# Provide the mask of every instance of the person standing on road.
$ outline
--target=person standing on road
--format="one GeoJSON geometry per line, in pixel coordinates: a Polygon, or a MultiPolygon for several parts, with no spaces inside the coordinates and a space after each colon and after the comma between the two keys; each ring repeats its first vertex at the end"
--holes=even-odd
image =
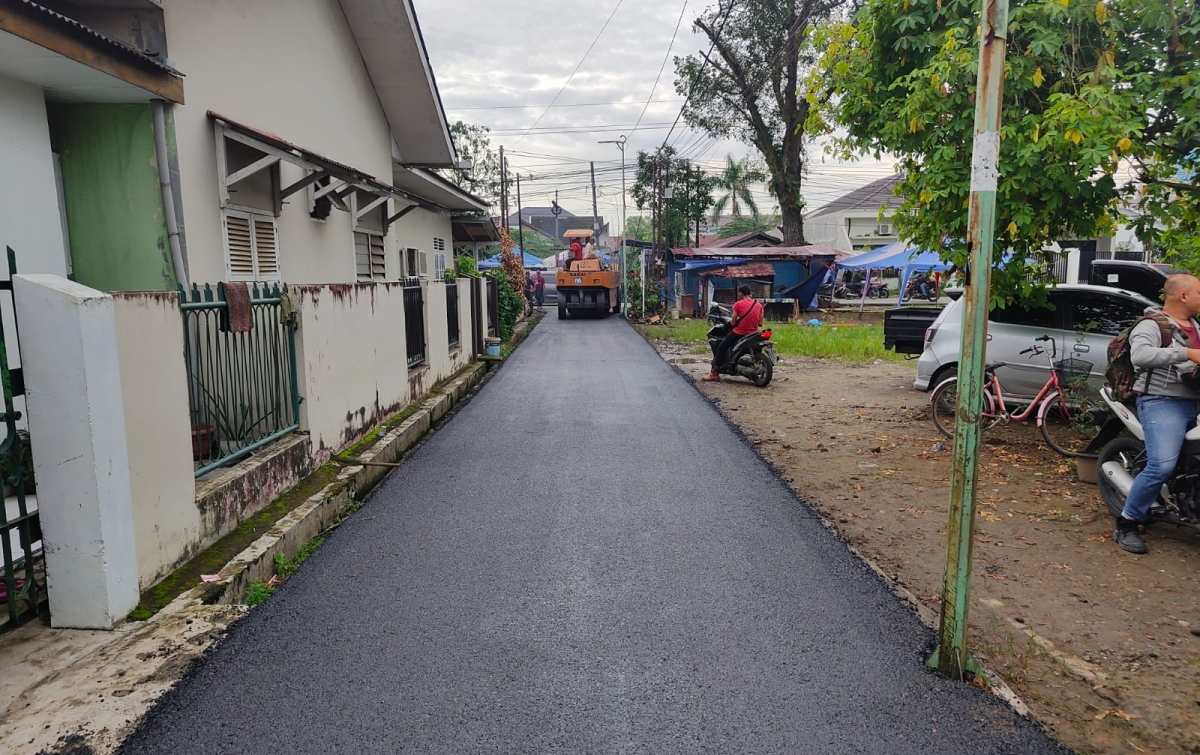
{"type": "Polygon", "coordinates": [[[533,281],[534,294],[537,306],[540,310],[543,307],[545,298],[545,289],[546,281],[540,271],[535,274],[533,281]]]}
{"type": "Polygon", "coordinates": [[[1164,346],[1162,329],[1155,319],[1145,318],[1136,325],[1129,335],[1130,360],[1139,373],[1135,383],[1137,415],[1144,430],[1147,464],[1134,480],[1121,516],[1117,517],[1114,538],[1120,548],[1133,553],[1147,553],[1147,548],[1139,532],[1139,524],[1144,521],[1158,497],[1162,485],[1170,478],[1182,449],[1186,432],[1195,423],[1200,406],[1200,394],[1192,386],[1190,375],[1200,363],[1200,330],[1195,316],[1200,313],[1200,279],[1187,273],[1169,276],[1165,284],[1163,314],[1169,319],[1172,331],[1170,342],[1164,346]]]}
{"type": "Polygon", "coordinates": [[[751,286],[743,284],[739,289],[739,300],[733,305],[732,328],[719,345],[715,354],[710,374],[701,379],[706,382],[716,382],[720,380],[719,371],[727,353],[741,338],[756,332],[761,327],[763,320],[763,306],[753,298],[751,286]]]}

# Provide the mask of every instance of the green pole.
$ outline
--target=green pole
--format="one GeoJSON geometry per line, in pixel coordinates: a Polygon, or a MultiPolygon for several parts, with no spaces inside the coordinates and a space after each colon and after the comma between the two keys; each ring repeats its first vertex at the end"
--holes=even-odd
{"type": "Polygon", "coordinates": [[[950,493],[947,555],[942,596],[938,648],[929,663],[946,674],[962,679],[967,671],[975,671],[967,651],[967,632],[981,428],[980,421],[983,393],[998,175],[1003,74],[1008,22],[1008,0],[982,0],[982,15],[969,208],[967,285],[964,300],[958,381],[957,425],[950,493]]]}

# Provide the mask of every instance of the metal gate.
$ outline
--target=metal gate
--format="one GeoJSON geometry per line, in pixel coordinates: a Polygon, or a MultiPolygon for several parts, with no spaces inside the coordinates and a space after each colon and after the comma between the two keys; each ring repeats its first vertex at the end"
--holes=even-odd
{"type": "Polygon", "coordinates": [[[471,322],[473,341],[473,349],[475,355],[481,354],[485,351],[483,322],[480,314],[483,288],[484,284],[482,279],[474,278],[471,282],[470,290],[471,306],[471,322]]]}
{"type": "MultiPolygon", "coordinates": [[[[39,518],[33,487],[34,483],[31,448],[27,431],[16,425],[25,416],[16,406],[15,399],[25,394],[23,375],[21,368],[10,369],[4,307],[0,307],[0,378],[3,386],[4,402],[2,420],[5,436],[0,445],[0,472],[4,487],[4,504],[0,517],[0,537],[3,561],[3,599],[8,615],[0,615],[0,631],[13,628],[38,616],[45,606],[44,569],[39,518]]],[[[7,291],[12,302],[12,277],[16,272],[15,252],[7,247],[8,278],[0,281],[0,291],[7,291]]],[[[12,308],[12,331],[16,332],[15,308],[12,308]]]]}
{"type": "Polygon", "coordinates": [[[426,349],[423,294],[419,283],[414,282],[403,289],[403,294],[406,334],[407,363],[410,368],[423,364],[426,359],[426,349]]]}
{"type": "Polygon", "coordinates": [[[496,280],[489,276],[484,276],[487,283],[487,335],[491,337],[498,336],[499,315],[498,300],[498,285],[496,280]]]}

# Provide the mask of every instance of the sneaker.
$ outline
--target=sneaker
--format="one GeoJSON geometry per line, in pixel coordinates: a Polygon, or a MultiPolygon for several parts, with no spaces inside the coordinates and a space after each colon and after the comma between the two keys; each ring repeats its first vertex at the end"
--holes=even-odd
{"type": "Polygon", "coordinates": [[[700,379],[705,382],[720,382],[720,377],[719,373],[714,370],[700,379]]]}
{"type": "Polygon", "coordinates": [[[1116,527],[1114,533],[1114,539],[1119,547],[1128,552],[1139,554],[1144,554],[1148,552],[1147,546],[1139,534],[1139,523],[1119,516],[1116,521],[1116,527]]]}

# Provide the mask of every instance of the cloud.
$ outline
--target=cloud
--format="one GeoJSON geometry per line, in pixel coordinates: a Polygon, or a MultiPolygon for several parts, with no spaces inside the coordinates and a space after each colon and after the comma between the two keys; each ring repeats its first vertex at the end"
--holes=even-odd
{"type": "MultiPolygon", "coordinates": [[[[413,0],[448,118],[491,127],[493,146],[505,145],[510,151],[510,163],[524,175],[536,177],[522,189],[541,204],[558,189],[563,205],[576,212],[591,212],[589,161],[596,160],[600,212],[611,216],[621,204],[620,152],[613,146],[596,143],[628,135],[626,157],[632,167],[638,150],[654,150],[671,132],[671,143],[683,154],[716,169],[727,153],[739,158],[753,152],[744,144],[711,138],[688,129],[681,118],[673,133],[669,130],[683,103],[674,88],[674,64],[668,60],[652,97],[651,92],[679,19],[683,0],[626,0],[551,110],[545,110],[572,73],[617,4],[617,0],[574,3],[546,0],[413,0]],[[642,126],[634,133],[630,129],[640,118],[642,126]]],[[[672,58],[708,49],[704,37],[693,32],[692,23],[710,2],[690,0],[671,53],[672,58]]],[[[808,204],[819,207],[844,187],[848,191],[889,170],[886,163],[870,172],[854,171],[837,180],[825,179],[808,204]]],[[[766,196],[760,205],[768,209],[774,201],[766,196]]]]}

